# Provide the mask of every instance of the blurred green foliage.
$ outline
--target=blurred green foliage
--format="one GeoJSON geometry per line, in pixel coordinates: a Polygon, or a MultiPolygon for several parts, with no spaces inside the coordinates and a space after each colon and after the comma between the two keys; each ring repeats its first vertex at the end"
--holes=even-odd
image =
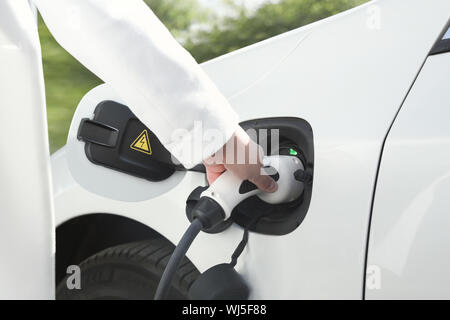
{"type": "MultiPolygon", "coordinates": [[[[235,14],[220,18],[199,5],[198,0],[144,0],[169,29],[200,63],[223,54],[307,24],[363,3],[368,0],[281,0],[277,2],[268,2],[255,11],[249,11],[230,0],[224,0],[235,14]]],[[[44,73],[46,87],[47,113],[49,128],[50,148],[52,153],[65,144],[71,119],[78,103],[85,93],[102,82],[99,79],[80,64],[57,44],[41,19],[39,19],[39,31],[42,49],[44,73]]]]}
{"type": "Polygon", "coordinates": [[[171,32],[176,38],[183,38],[192,24],[203,23],[207,22],[210,15],[210,12],[199,4],[197,0],[144,0],[152,9],[153,11],[171,32]]]}
{"type": "Polygon", "coordinates": [[[248,13],[244,7],[239,7],[233,6],[237,14],[236,16],[227,17],[222,20],[214,22],[210,30],[201,31],[190,38],[184,45],[199,62],[203,62],[218,56],[266,39],[285,32],[338,13],[368,1],[366,0],[283,0],[278,2],[268,3],[262,6],[254,12],[248,13]]]}

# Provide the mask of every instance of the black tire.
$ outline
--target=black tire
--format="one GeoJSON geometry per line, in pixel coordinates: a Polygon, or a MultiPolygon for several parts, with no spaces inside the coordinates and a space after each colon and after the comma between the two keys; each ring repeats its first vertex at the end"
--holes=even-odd
{"type": "MultiPolygon", "coordinates": [[[[106,249],[88,258],[80,264],[81,276],[81,289],[68,289],[66,282],[67,277],[61,281],[56,290],[56,298],[62,300],[87,300],[108,299],[149,300],[153,299],[158,283],[174,249],[173,245],[165,239],[157,239],[120,245],[106,249]]],[[[169,299],[187,299],[190,286],[199,277],[199,272],[191,262],[185,257],[181,263],[173,281],[169,299]]]]}

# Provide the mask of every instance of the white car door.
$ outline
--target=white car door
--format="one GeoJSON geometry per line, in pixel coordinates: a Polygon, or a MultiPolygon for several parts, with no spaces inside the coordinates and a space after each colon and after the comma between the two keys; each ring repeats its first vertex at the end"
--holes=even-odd
{"type": "Polygon", "coordinates": [[[376,189],[373,211],[368,252],[366,298],[371,299],[424,299],[450,299],[450,235],[448,231],[450,224],[450,91],[450,27],[426,60],[391,129],[384,146],[376,189]]]}

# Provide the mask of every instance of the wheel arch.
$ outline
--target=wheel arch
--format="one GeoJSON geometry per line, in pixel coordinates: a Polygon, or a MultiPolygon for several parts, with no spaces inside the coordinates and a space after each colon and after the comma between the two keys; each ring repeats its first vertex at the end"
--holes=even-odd
{"type": "Polygon", "coordinates": [[[67,267],[70,265],[77,265],[90,256],[98,252],[110,247],[130,242],[154,239],[168,239],[149,226],[136,220],[121,215],[106,213],[91,213],[72,218],[58,225],[56,229],[55,279],[57,284],[63,279],[66,274],[67,267]]]}

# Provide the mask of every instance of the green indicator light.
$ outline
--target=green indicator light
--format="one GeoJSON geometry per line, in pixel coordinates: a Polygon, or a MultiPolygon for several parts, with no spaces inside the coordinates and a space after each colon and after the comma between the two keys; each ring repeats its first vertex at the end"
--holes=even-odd
{"type": "Polygon", "coordinates": [[[289,154],[295,156],[299,153],[295,150],[296,149],[291,148],[289,150],[289,154]]]}

